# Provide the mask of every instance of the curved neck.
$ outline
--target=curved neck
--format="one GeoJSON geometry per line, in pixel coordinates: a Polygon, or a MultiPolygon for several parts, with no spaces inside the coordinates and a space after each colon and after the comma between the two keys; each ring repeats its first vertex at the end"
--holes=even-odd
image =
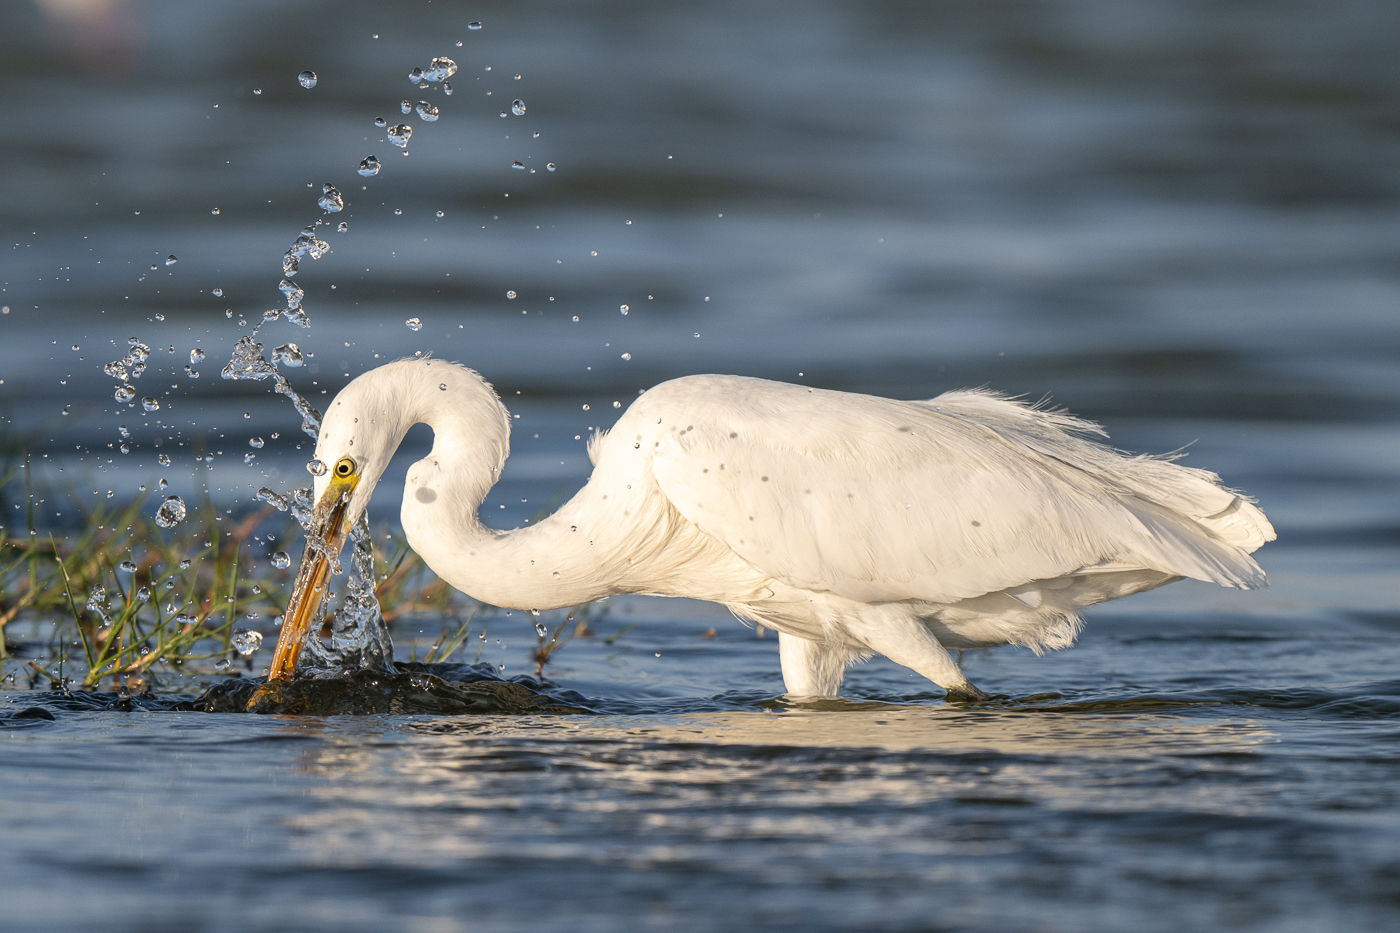
{"type": "Polygon", "coordinates": [[[509,448],[509,414],[489,385],[472,371],[439,362],[420,373],[427,391],[410,391],[403,397],[423,400],[406,421],[427,424],[435,431],[431,454],[409,467],[400,516],[409,544],[440,578],[476,599],[505,608],[542,609],[575,605],[621,591],[600,583],[597,565],[590,565],[589,543],[568,519],[570,505],[534,526],[503,532],[485,527],[477,514],[483,501],[500,476],[509,448]]]}

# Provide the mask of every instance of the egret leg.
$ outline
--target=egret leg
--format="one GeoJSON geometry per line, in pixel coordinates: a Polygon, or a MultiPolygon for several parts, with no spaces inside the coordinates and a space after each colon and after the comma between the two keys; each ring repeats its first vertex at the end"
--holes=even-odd
{"type": "Polygon", "coordinates": [[[829,697],[837,696],[844,678],[845,666],[852,653],[847,648],[830,646],[786,633],[779,632],[780,659],[786,691],[789,695],[829,697]]]}
{"type": "Polygon", "coordinates": [[[990,697],[969,682],[953,658],[932,633],[919,620],[892,609],[884,611],[875,610],[856,621],[847,623],[848,630],[862,640],[870,649],[922,675],[945,689],[949,698],[982,700],[990,697]]]}

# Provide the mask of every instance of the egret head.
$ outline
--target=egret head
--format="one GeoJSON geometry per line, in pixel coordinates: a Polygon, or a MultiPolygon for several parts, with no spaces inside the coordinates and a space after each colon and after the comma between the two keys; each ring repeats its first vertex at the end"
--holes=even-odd
{"type": "MultiPolygon", "coordinates": [[[[438,435],[434,450],[444,442],[443,430],[475,412],[492,410],[484,419],[504,433],[508,447],[508,417],[490,387],[477,374],[463,366],[427,357],[389,363],[356,377],[333,399],[323,419],[310,469],[313,474],[313,509],[303,560],[284,618],[270,673],[273,680],[292,676],[309,627],[318,619],[331,572],[352,528],[363,517],[373,492],[409,427],[426,421],[438,435]]],[[[449,443],[459,447],[455,432],[449,431],[449,443]]],[[[505,452],[489,453],[503,463],[505,452]]],[[[487,443],[494,449],[500,442],[487,443]]]]}

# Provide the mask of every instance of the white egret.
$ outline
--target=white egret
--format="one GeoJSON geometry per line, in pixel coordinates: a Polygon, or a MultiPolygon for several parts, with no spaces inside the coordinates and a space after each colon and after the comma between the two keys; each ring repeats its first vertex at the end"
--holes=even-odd
{"type": "Polygon", "coordinates": [[[1248,554],[1276,536],[1262,511],[1211,473],[1150,456],[1130,456],[1088,438],[1103,431],[1091,423],[983,391],[953,391],[928,401],[900,401],[734,376],[700,375],[665,382],[637,398],[612,429],[591,439],[592,476],[571,500],[538,524],[506,532],[487,528],[477,513],[508,457],[511,416],[487,382],[464,366],[432,358],[393,362],[357,377],[336,396],[325,415],[315,454],[330,469],[315,479],[315,515],[299,582],[279,642],[271,677],[291,676],[329,567],[410,426],[426,422],[435,433],[431,454],[409,467],[400,515],[409,544],[439,577],[478,600],[505,608],[550,609],[629,592],[710,600],[778,632],[784,684],[791,695],[835,696],[850,662],[877,652],[933,681],[953,696],[981,698],[948,651],[1013,643],[1036,650],[1069,647],[1080,632],[1080,609],[1188,577],[1246,589],[1265,586],[1265,574],[1248,554]]]}

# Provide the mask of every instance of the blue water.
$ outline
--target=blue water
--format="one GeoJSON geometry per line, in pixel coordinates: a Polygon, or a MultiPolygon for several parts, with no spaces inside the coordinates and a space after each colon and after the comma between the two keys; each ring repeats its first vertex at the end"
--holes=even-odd
{"type": "MultiPolygon", "coordinates": [[[[481,370],[516,414],[512,458],[485,511],[512,527],[587,477],[583,438],[643,388],[675,375],[718,370],[910,398],[976,384],[1053,400],[1106,425],[1121,448],[1177,450],[1258,498],[1281,537],[1258,554],[1272,587],[1246,594],[1185,582],[1092,610],[1079,646],[1041,659],[1015,648],[965,654],[971,681],[1009,700],[950,707],[933,686],[880,659],[851,671],[844,701],[797,707],[782,702],[776,643],[704,604],[620,598],[545,669],[552,689],[583,695],[597,716],[272,718],[174,712],[79,712],[38,691],[0,693],[0,926],[21,930],[729,930],[1388,930],[1400,923],[1400,314],[1399,58],[1400,7],[1377,0],[1259,5],[1079,2],[566,4],[130,3],[78,26],[35,2],[0,7],[0,112],[9,127],[0,218],[0,442],[7,462],[30,450],[42,527],[61,533],[75,514],[62,489],[127,499],[159,478],[239,512],[255,488],[306,482],[291,408],[256,385],[217,378],[243,317],[279,305],[280,257],[332,180],[350,201],[330,256],[302,266],[312,330],[270,324],[267,335],[317,354],[292,380],[316,401],[379,360],[428,349],[481,370]],[[446,53],[463,66],[437,124],[416,123],[408,159],[379,141],[372,117],[398,118],[408,69],[446,53]],[[100,366],[134,335],[157,350],[138,388],[163,402],[153,417],[115,405],[100,366]],[[182,373],[192,346],[208,351],[199,381],[182,373]],[[385,167],[371,182],[352,171],[372,151],[385,167]],[[529,103],[526,117],[497,117],[516,96],[529,103]],[[247,466],[248,436],[269,439],[247,466]]],[[[532,674],[530,620],[494,616],[481,656],[508,677],[532,674]]],[[[429,440],[413,433],[371,507],[376,521],[393,522],[405,466],[429,440]]],[[[401,657],[438,636],[437,618],[396,621],[401,657]]],[[[17,530],[24,491],[0,486],[0,523],[17,530]]]]}

